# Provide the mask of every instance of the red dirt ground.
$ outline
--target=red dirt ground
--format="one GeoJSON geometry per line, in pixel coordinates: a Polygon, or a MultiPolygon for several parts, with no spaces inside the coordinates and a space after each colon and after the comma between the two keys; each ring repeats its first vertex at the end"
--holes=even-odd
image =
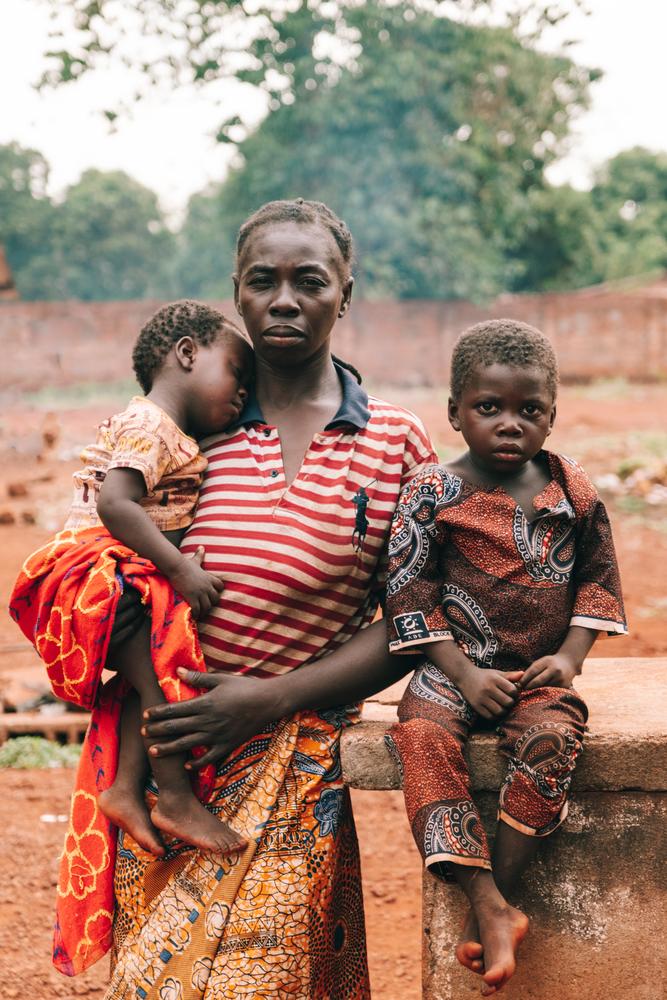
{"type": "MultiPolygon", "coordinates": [[[[0,801],[13,804],[3,811],[0,872],[0,977],[2,998],[29,996],[33,1000],[81,996],[102,998],[107,963],[103,962],[76,980],[67,980],[51,969],[49,957],[56,860],[63,836],[72,771],[0,771],[0,801]]],[[[58,410],[51,418],[39,406],[5,409],[0,420],[0,548],[3,555],[0,571],[0,683],[19,674],[24,658],[15,654],[22,637],[6,614],[7,594],[23,558],[59,527],[65,514],[78,448],[90,439],[93,424],[120,406],[122,398],[58,410]],[[58,434],[54,445],[45,451],[42,444],[42,430],[58,434]]],[[[362,853],[374,1000],[415,1000],[419,997],[420,931],[420,866],[404,817],[400,793],[356,792],[354,801],[362,853]]],[[[627,386],[621,384],[562,389],[552,447],[579,459],[593,477],[615,470],[621,460],[666,447],[667,388],[659,386],[627,386]]],[[[621,565],[631,636],[597,644],[594,655],[667,655],[667,630],[663,622],[667,604],[667,527],[664,506],[648,508],[610,500],[609,505],[621,565]]],[[[454,453],[460,444],[446,422],[444,393],[390,390],[381,394],[411,407],[423,418],[442,454],[454,453]]]]}

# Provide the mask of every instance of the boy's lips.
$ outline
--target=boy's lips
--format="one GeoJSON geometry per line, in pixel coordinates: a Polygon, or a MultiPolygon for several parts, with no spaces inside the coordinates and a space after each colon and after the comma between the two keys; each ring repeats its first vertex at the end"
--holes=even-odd
{"type": "Polygon", "coordinates": [[[515,458],[520,458],[523,454],[522,449],[514,445],[504,445],[493,450],[492,454],[497,457],[510,459],[515,458]]]}

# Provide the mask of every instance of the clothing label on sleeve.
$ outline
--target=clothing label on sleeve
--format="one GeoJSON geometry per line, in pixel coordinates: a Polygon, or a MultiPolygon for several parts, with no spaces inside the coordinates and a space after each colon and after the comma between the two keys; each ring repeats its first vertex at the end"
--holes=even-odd
{"type": "Polygon", "coordinates": [[[430,633],[425,620],[424,614],[420,612],[397,615],[392,619],[397,633],[400,639],[404,641],[411,641],[429,638],[430,633]]]}

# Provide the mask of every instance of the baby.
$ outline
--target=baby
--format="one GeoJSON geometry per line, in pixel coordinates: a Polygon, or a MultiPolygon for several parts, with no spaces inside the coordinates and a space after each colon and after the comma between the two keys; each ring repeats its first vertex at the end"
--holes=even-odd
{"type": "Polygon", "coordinates": [[[143,327],[133,350],[134,370],[145,395],[134,397],[125,410],[101,424],[96,441],[81,454],[85,467],[74,475],[75,495],[63,533],[27,560],[9,603],[12,614],[45,659],[55,693],[90,708],[95,702],[118,599],[125,584],[136,586],[151,606],[153,635],[149,623],[124,644],[122,663],[112,663],[134,689],[124,700],[121,712],[118,766],[114,782],[98,794],[98,805],[110,821],[128,832],[145,849],[161,857],[166,852],[158,830],[206,850],[226,852],[245,846],[239,835],[205,808],[193,792],[183,755],[151,756],[152,770],[161,794],[149,817],[143,792],[148,772],[146,752],[140,731],[142,711],[165,700],[164,693],[171,685],[170,701],[187,694],[175,673],[189,655],[201,657],[191,618],[173,592],[186,600],[196,618],[206,615],[223,590],[223,579],[202,568],[203,549],[189,559],[176,548],[183,531],[192,521],[206,462],[196,441],[237,421],[243,407],[252,370],[252,349],[239,330],[218,311],[191,300],[163,306],[143,327]]]}
{"type": "Polygon", "coordinates": [[[450,424],[463,435],[468,451],[447,465],[427,467],[404,489],[392,524],[386,617],[392,652],[424,652],[428,659],[414,674],[399,708],[399,719],[386,738],[403,771],[406,806],[413,834],[429,870],[460,885],[470,901],[470,913],[456,954],[460,962],[483,977],[482,995],[497,993],[515,972],[517,950],[528,929],[528,918],[506,900],[535,853],[539,838],[554,832],[566,815],[568,791],[587,721],[587,708],[572,686],[597,635],[626,633],[619,577],[607,513],[588,477],[574,461],[542,449],[556,417],[557,363],[550,342],[536,329],[511,319],[477,324],[462,335],[453,352],[449,409],[450,424]],[[499,799],[499,820],[492,857],[472,796],[463,747],[470,731],[478,723],[495,726],[509,764],[499,799]]]}

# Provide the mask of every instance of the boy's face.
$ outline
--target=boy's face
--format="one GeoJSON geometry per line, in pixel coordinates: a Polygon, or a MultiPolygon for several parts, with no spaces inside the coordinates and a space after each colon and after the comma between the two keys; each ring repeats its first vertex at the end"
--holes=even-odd
{"type": "Polygon", "coordinates": [[[510,475],[533,458],[540,450],[551,431],[556,413],[555,401],[542,371],[536,368],[519,368],[495,363],[489,366],[479,367],[457,401],[449,400],[449,419],[454,429],[462,433],[475,463],[486,470],[510,475]]]}
{"type": "Polygon", "coordinates": [[[200,437],[222,430],[238,419],[248,395],[247,387],[251,383],[254,368],[252,348],[239,335],[218,339],[207,347],[197,346],[191,376],[188,380],[189,399],[188,412],[188,424],[195,436],[200,437]]]}

